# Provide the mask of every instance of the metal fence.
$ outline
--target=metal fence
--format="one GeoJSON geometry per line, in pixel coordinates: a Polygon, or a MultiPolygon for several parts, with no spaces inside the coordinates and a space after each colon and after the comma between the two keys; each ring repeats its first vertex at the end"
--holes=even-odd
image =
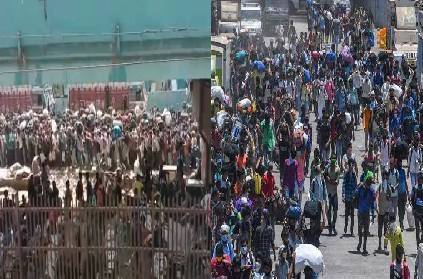
{"type": "Polygon", "coordinates": [[[210,211],[197,207],[162,207],[157,206],[113,207],[12,207],[0,208],[0,278],[36,279],[41,278],[59,279],[101,278],[156,278],[160,279],[195,278],[208,278],[210,249],[208,220],[210,211]]]}

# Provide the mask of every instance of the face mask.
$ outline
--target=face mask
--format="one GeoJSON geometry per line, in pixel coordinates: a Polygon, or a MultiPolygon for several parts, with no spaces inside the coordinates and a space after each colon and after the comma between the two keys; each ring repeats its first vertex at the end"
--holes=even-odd
{"type": "Polygon", "coordinates": [[[256,262],[256,270],[260,270],[261,268],[261,263],[260,262],[256,262]]]}

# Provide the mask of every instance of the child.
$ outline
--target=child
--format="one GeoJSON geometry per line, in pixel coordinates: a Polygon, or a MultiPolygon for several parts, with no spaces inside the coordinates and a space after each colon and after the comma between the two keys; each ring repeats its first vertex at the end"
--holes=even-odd
{"type": "Polygon", "coordinates": [[[408,265],[404,257],[404,249],[402,245],[398,244],[395,249],[396,251],[396,255],[395,260],[391,263],[390,268],[390,278],[393,279],[410,279],[410,273],[408,265]]]}

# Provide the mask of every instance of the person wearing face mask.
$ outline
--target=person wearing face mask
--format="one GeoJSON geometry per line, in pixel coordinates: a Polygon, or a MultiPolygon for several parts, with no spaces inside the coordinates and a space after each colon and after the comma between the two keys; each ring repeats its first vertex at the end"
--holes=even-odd
{"type": "Polygon", "coordinates": [[[260,226],[256,229],[254,237],[254,253],[256,259],[260,258],[258,255],[261,255],[261,258],[266,258],[270,259],[270,250],[273,249],[274,260],[276,260],[276,256],[274,242],[274,232],[272,227],[268,219],[267,221],[263,213],[261,216],[261,221],[260,226]]]}
{"type": "Polygon", "coordinates": [[[329,203],[327,214],[327,218],[329,223],[329,234],[332,235],[332,233],[337,236],[336,225],[338,206],[338,199],[337,190],[339,183],[340,170],[338,166],[335,158],[332,158],[329,166],[325,169],[324,176],[327,188],[328,197],[329,203]]]}
{"type": "MultiPolygon", "coordinates": [[[[358,226],[359,242],[357,246],[357,250],[359,253],[363,244],[363,248],[362,255],[368,255],[367,246],[367,237],[369,233],[370,219],[370,213],[371,211],[373,216],[375,196],[374,190],[371,186],[373,183],[373,176],[374,176],[372,172],[367,172],[367,173],[364,179],[364,183],[359,186],[356,191],[354,195],[358,202],[358,226]]],[[[374,218],[374,216],[371,217],[374,218]]]]}
{"type": "Polygon", "coordinates": [[[415,220],[416,232],[416,236],[417,248],[423,239],[422,233],[423,231],[423,172],[418,173],[418,184],[414,187],[412,187],[411,198],[411,202],[413,209],[413,213],[415,220]]]}
{"type": "MultiPolygon", "coordinates": [[[[388,178],[388,184],[389,206],[389,211],[396,219],[398,208],[398,199],[399,179],[399,175],[398,171],[395,167],[395,160],[392,158],[389,163],[388,178]]],[[[403,228],[402,219],[401,221],[401,228],[403,228]]]]}
{"type": "Polygon", "coordinates": [[[251,271],[254,266],[254,257],[247,245],[246,241],[243,241],[241,245],[240,252],[241,275],[240,279],[249,279],[251,274],[251,271]]]}
{"type": "Polygon", "coordinates": [[[328,195],[325,181],[321,173],[321,166],[317,166],[316,169],[316,174],[311,184],[310,192],[311,200],[314,201],[318,201],[321,205],[323,214],[323,222],[325,225],[326,221],[326,216],[327,218],[325,204],[326,204],[328,199],[328,195]]]}
{"type": "Polygon", "coordinates": [[[297,177],[298,169],[298,162],[299,161],[295,160],[296,154],[295,150],[291,150],[291,153],[289,158],[285,160],[284,173],[282,185],[285,192],[287,198],[292,198],[297,195],[298,191],[297,186],[298,188],[298,175],[297,177]]]}
{"type": "Polygon", "coordinates": [[[218,247],[222,247],[223,253],[226,255],[232,260],[235,254],[234,253],[233,245],[229,233],[230,229],[228,225],[224,224],[223,224],[220,229],[220,240],[216,245],[214,250],[213,257],[216,257],[218,251],[218,247]]]}
{"type": "Polygon", "coordinates": [[[389,163],[390,156],[391,152],[390,143],[388,139],[387,134],[384,133],[382,137],[382,142],[381,140],[379,148],[380,152],[380,164],[381,170],[388,167],[389,163]]]}
{"type": "Polygon", "coordinates": [[[352,159],[348,159],[348,166],[344,175],[343,183],[342,188],[342,199],[345,204],[345,220],[344,233],[347,234],[348,225],[348,221],[349,217],[351,218],[350,235],[354,236],[353,230],[354,228],[354,211],[353,196],[356,190],[357,186],[357,175],[354,168],[356,162],[352,159]]]}
{"type": "Polygon", "coordinates": [[[411,188],[415,187],[417,184],[418,173],[419,173],[421,166],[422,151],[419,145],[418,140],[414,140],[413,142],[413,146],[410,148],[408,158],[408,166],[407,176],[410,178],[411,188]]]}
{"type": "Polygon", "coordinates": [[[400,118],[396,109],[395,109],[391,118],[389,122],[389,132],[391,136],[394,136],[399,135],[401,128],[401,122],[400,118]]]}
{"type": "Polygon", "coordinates": [[[268,113],[267,115],[266,113],[265,118],[262,122],[261,121],[260,128],[262,135],[263,150],[265,159],[264,160],[266,165],[268,165],[272,159],[272,157],[271,156],[276,144],[276,139],[275,135],[273,122],[270,117],[268,113]]]}
{"type": "Polygon", "coordinates": [[[400,225],[402,230],[404,230],[404,226],[403,221],[404,220],[406,204],[409,199],[409,190],[408,188],[406,176],[404,168],[402,166],[402,160],[398,160],[396,161],[397,163],[396,168],[398,172],[398,184],[399,182],[398,191],[398,214],[400,225]]]}
{"type": "Polygon", "coordinates": [[[391,258],[393,262],[396,258],[396,247],[399,245],[403,247],[404,247],[404,244],[402,232],[400,227],[396,224],[394,216],[390,215],[389,220],[390,221],[388,229],[386,235],[385,233],[384,245],[386,248],[389,241],[391,248],[391,258]]]}
{"type": "MultiPolygon", "coordinates": [[[[389,174],[386,170],[382,174],[382,182],[379,186],[377,190],[376,196],[377,206],[377,211],[378,233],[378,251],[382,251],[381,244],[382,236],[387,234],[387,223],[389,216],[389,207],[388,184],[388,180],[389,174]],[[383,234],[381,233],[383,229],[383,234]]],[[[385,244],[383,252],[387,253],[387,247],[385,244]]]]}
{"type": "Polygon", "coordinates": [[[289,270],[288,253],[288,247],[287,247],[284,245],[282,245],[279,249],[278,255],[279,253],[278,261],[276,264],[275,268],[276,278],[279,279],[287,279],[288,274],[289,270]]]}

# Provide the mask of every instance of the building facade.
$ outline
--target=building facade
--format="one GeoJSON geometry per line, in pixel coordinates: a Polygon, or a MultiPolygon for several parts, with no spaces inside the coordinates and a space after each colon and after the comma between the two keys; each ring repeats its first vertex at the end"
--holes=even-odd
{"type": "Polygon", "coordinates": [[[39,85],[50,83],[124,82],[129,81],[207,78],[210,74],[210,12],[203,7],[211,5],[205,0],[185,0],[179,1],[157,0],[126,0],[122,1],[108,0],[75,0],[71,1],[61,0],[50,1],[46,0],[19,0],[15,1],[3,1],[0,13],[0,85],[39,85]],[[181,11],[188,13],[182,16],[181,11]]]}

